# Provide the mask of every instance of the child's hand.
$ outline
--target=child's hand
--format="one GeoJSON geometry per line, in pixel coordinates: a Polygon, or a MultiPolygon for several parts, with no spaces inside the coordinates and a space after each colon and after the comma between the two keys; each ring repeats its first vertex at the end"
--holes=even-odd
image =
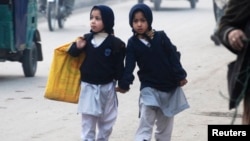
{"type": "Polygon", "coordinates": [[[180,86],[184,86],[188,81],[185,79],[184,79],[180,81],[180,86]]]}
{"type": "Polygon", "coordinates": [[[82,37],[78,37],[76,41],[76,45],[78,49],[80,49],[84,48],[86,44],[86,40],[82,37]]]}
{"type": "Polygon", "coordinates": [[[119,92],[123,94],[127,92],[128,90],[121,89],[120,87],[117,87],[115,88],[116,92],[119,92]]]}

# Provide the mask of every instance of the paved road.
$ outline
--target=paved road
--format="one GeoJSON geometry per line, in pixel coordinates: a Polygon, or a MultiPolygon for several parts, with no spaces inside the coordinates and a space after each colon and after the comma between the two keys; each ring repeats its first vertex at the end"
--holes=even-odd
{"type": "MultiPolygon", "coordinates": [[[[226,65],[235,58],[231,53],[221,46],[215,46],[209,37],[212,32],[215,25],[212,8],[212,1],[208,0],[200,0],[197,4],[197,9],[191,9],[189,4],[186,0],[181,1],[163,1],[160,11],[153,11],[154,16],[153,27],[158,30],[165,30],[168,35],[182,54],[182,62],[188,73],[188,79],[189,83],[183,88],[185,92],[190,105],[190,108],[176,116],[173,134],[172,141],[207,141],[207,124],[230,124],[232,120],[232,115],[234,111],[229,111],[228,108],[226,81],[226,65]]],[[[76,114],[76,104],[71,104],[44,99],[44,90],[46,83],[54,48],[66,42],[71,41],[77,36],[81,35],[89,31],[89,11],[91,6],[76,10],[70,18],[66,21],[65,29],[49,32],[46,21],[40,21],[39,25],[39,29],[41,33],[44,57],[44,62],[39,62],[36,77],[32,78],[24,78],[20,63],[10,63],[8,62],[1,64],[0,75],[0,115],[1,119],[0,128],[0,139],[4,141],[74,141],[80,141],[80,116],[76,114]]],[[[119,114],[110,141],[132,141],[138,124],[138,107],[139,85],[137,77],[133,85],[128,93],[124,95],[118,93],[119,103],[119,114]]],[[[115,34],[126,42],[131,33],[131,29],[128,23],[128,13],[133,4],[135,4],[135,0],[120,1],[114,4],[109,3],[115,12],[116,17],[115,34]]],[[[241,107],[235,123],[240,123],[240,115],[241,111],[241,107]]],[[[146,3],[153,8],[153,4],[148,1],[146,3]]]]}

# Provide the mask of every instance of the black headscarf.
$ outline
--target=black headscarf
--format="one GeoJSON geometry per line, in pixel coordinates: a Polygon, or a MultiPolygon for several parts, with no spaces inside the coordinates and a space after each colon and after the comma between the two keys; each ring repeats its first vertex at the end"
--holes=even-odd
{"type": "Polygon", "coordinates": [[[133,18],[135,13],[139,11],[141,11],[144,15],[148,23],[149,29],[150,30],[152,30],[152,24],[153,18],[151,9],[145,4],[141,3],[139,3],[135,5],[131,8],[129,15],[129,23],[132,28],[132,26],[133,18]]]}
{"type": "Polygon", "coordinates": [[[129,15],[129,23],[132,28],[132,33],[133,31],[134,35],[136,35],[138,34],[134,31],[133,26],[133,22],[134,14],[139,11],[141,11],[144,15],[147,21],[148,25],[148,31],[142,35],[150,42],[148,43],[152,44],[152,40],[154,36],[154,30],[152,29],[152,25],[153,17],[151,9],[145,4],[141,3],[139,3],[135,5],[131,8],[129,15]]]}
{"type": "MultiPolygon", "coordinates": [[[[96,6],[92,6],[94,7],[92,8],[90,13],[95,9],[99,9],[101,14],[102,19],[104,26],[104,30],[109,34],[113,34],[114,32],[113,28],[114,24],[114,15],[113,11],[110,7],[103,5],[94,5],[96,6]]],[[[93,32],[92,30],[91,32],[93,32]]]]}

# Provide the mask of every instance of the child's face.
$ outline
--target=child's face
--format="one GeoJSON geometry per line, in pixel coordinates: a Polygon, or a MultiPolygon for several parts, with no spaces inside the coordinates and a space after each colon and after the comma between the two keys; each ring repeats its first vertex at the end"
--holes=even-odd
{"type": "Polygon", "coordinates": [[[93,9],[90,15],[90,26],[92,31],[95,32],[102,32],[104,28],[104,25],[102,19],[100,10],[96,9],[93,9]]]}
{"type": "Polygon", "coordinates": [[[148,31],[148,23],[143,13],[144,12],[139,11],[135,13],[133,18],[132,25],[135,32],[139,34],[142,34],[148,31]]]}

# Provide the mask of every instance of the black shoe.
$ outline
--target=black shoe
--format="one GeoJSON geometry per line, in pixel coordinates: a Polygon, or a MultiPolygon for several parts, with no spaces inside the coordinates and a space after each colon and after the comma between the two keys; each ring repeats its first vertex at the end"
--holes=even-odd
{"type": "Polygon", "coordinates": [[[216,35],[214,34],[210,36],[211,40],[215,43],[216,46],[219,46],[221,43],[219,37],[216,35]]]}

